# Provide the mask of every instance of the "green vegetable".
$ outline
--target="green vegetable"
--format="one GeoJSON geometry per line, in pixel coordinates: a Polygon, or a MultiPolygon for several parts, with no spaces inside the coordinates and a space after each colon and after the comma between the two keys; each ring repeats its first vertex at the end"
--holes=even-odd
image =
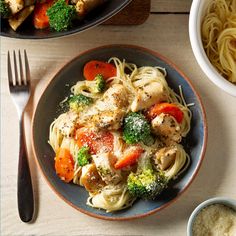
{"type": "Polygon", "coordinates": [[[0,0],[0,14],[1,18],[7,18],[11,15],[11,11],[9,7],[9,4],[3,0],[0,0]]]}
{"type": "Polygon", "coordinates": [[[152,138],[151,133],[151,129],[150,125],[143,115],[139,113],[131,112],[124,118],[123,131],[123,139],[124,139],[126,143],[131,144],[136,143],[141,141],[145,143],[146,143],[153,139],[152,138]]]}
{"type": "Polygon", "coordinates": [[[77,94],[79,95],[75,95],[70,98],[68,102],[69,104],[70,109],[71,109],[78,112],[82,110],[87,106],[91,104],[93,101],[93,99],[89,97],[87,97],[81,94],[77,94]]]}
{"type": "Polygon", "coordinates": [[[145,161],[141,160],[138,164],[138,168],[136,173],[131,172],[129,176],[128,175],[127,183],[128,189],[130,193],[132,196],[141,198],[146,199],[155,199],[156,196],[160,194],[167,185],[168,181],[164,174],[153,169],[149,159],[146,158],[148,157],[144,157],[145,161]]]}
{"type": "Polygon", "coordinates": [[[79,167],[80,166],[84,166],[88,164],[89,164],[91,157],[90,153],[89,152],[89,147],[85,146],[84,146],[79,149],[77,159],[79,167]]]}
{"type": "Polygon", "coordinates": [[[100,93],[104,91],[106,86],[106,83],[102,75],[100,74],[98,74],[93,81],[87,81],[89,82],[89,86],[91,90],[92,93],[100,93]]]}
{"type": "Polygon", "coordinates": [[[106,82],[101,74],[97,74],[94,78],[94,80],[89,81],[87,80],[85,84],[84,84],[82,88],[83,88],[83,91],[90,92],[92,94],[96,94],[104,92],[104,91],[106,87],[106,82]]]}
{"type": "Polygon", "coordinates": [[[76,17],[77,15],[76,10],[74,5],[69,5],[64,1],[66,0],[57,0],[47,11],[47,13],[46,13],[49,18],[49,23],[50,27],[57,31],[61,31],[66,30],[72,26],[72,22],[76,17]]]}

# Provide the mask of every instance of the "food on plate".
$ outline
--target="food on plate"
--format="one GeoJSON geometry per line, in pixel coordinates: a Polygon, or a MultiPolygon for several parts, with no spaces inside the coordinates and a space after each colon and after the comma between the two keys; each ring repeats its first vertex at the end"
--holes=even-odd
{"type": "Polygon", "coordinates": [[[6,18],[10,16],[11,12],[9,7],[8,2],[7,2],[4,0],[0,0],[0,10],[1,18],[6,18]]]}
{"type": "Polygon", "coordinates": [[[193,236],[218,235],[223,235],[232,236],[236,235],[236,211],[229,207],[225,205],[221,204],[213,204],[204,208],[199,212],[194,221],[192,230],[193,232],[193,236]]]}
{"type": "Polygon", "coordinates": [[[189,106],[185,101],[180,86],[180,95],[176,94],[168,85],[165,78],[167,74],[164,68],[149,66],[139,66],[114,57],[107,62],[93,60],[86,63],[83,69],[84,79],[77,82],[71,89],[71,95],[62,102],[63,107],[67,106],[67,110],[51,123],[49,134],[49,142],[55,153],[55,167],[57,175],[65,182],[71,182],[83,186],[89,193],[87,204],[95,208],[103,209],[109,212],[120,210],[131,206],[137,198],[150,199],[155,199],[169,184],[171,180],[176,178],[185,171],[190,162],[190,158],[181,144],[182,139],[187,136],[190,129],[191,113],[189,106]]]}
{"type": "Polygon", "coordinates": [[[208,57],[210,61],[223,77],[236,85],[236,0],[210,0],[207,8],[206,13],[203,19],[201,30],[202,40],[204,48],[208,57]]]}
{"type": "Polygon", "coordinates": [[[32,14],[33,20],[33,24],[36,29],[42,29],[50,27],[50,29],[57,31],[61,31],[66,30],[72,27],[73,23],[82,19],[91,11],[97,7],[105,2],[105,0],[41,0],[35,0],[37,1],[29,0],[0,0],[0,8],[1,18],[4,18],[8,19],[9,24],[14,31],[32,14]]]}
{"type": "Polygon", "coordinates": [[[77,16],[76,10],[74,6],[66,3],[65,0],[59,0],[56,2],[47,10],[46,15],[48,16],[49,24],[50,28],[51,28],[57,31],[61,31],[66,30],[72,26],[72,23],[73,21],[77,16]]]}
{"type": "Polygon", "coordinates": [[[92,10],[103,3],[105,1],[103,0],[74,0],[72,1],[76,3],[76,11],[78,12],[79,16],[83,17],[84,16],[92,10]]]}
{"type": "Polygon", "coordinates": [[[34,10],[34,6],[32,5],[26,7],[16,14],[10,17],[8,21],[9,23],[9,24],[13,30],[16,30],[23,22],[33,11],[34,10]]]}

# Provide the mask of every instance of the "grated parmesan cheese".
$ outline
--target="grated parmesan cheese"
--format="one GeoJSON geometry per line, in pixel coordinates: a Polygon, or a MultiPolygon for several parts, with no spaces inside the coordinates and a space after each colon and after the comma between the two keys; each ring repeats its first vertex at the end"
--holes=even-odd
{"type": "Polygon", "coordinates": [[[202,210],[200,212],[196,217],[196,218],[193,224],[193,236],[236,236],[236,211],[235,211],[231,208],[222,204],[214,204],[209,206],[208,206],[202,210]]]}

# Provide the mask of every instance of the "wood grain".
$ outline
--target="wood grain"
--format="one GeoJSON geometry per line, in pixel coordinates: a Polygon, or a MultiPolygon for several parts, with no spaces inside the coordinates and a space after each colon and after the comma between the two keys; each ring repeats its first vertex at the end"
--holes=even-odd
{"type": "Polygon", "coordinates": [[[146,21],[149,16],[151,10],[151,13],[186,13],[190,11],[190,9],[192,1],[191,0],[185,1],[187,0],[155,0],[151,2],[150,0],[133,0],[131,3],[120,12],[102,24],[107,25],[137,25],[142,24],[146,21]]]}
{"type": "MultiPolygon", "coordinates": [[[[1,222],[0,235],[7,236],[105,236],[152,236],[156,235],[169,236],[181,236],[186,235],[186,228],[188,219],[192,211],[200,202],[215,196],[224,196],[235,198],[236,194],[236,176],[235,172],[236,160],[236,150],[235,139],[236,129],[235,122],[236,118],[235,105],[235,98],[228,95],[211,83],[200,69],[193,55],[189,40],[188,29],[188,14],[151,14],[144,24],[131,26],[117,26],[109,25],[95,27],[82,33],[56,39],[42,40],[20,40],[1,37],[1,119],[1,163],[0,168],[1,180],[1,222]],[[209,131],[208,146],[205,159],[196,178],[187,191],[172,205],[158,213],[143,219],[124,222],[108,222],[89,217],[77,211],[65,203],[50,189],[37,167],[31,150],[30,129],[32,113],[43,90],[47,83],[64,64],[83,51],[99,46],[113,43],[136,44],[157,51],[171,60],[188,76],[199,93],[205,106],[209,131]],[[28,149],[33,179],[33,183],[36,200],[36,221],[31,224],[25,224],[21,222],[18,216],[16,200],[18,140],[18,130],[17,113],[10,97],[7,85],[7,73],[6,60],[7,50],[26,49],[28,54],[34,91],[27,108],[25,119],[28,149]]],[[[165,0],[170,4],[168,9],[179,9],[180,4],[185,7],[189,4],[190,0],[165,0]]],[[[160,6],[158,2],[164,6],[164,0],[152,0],[152,6],[160,6]]]]}
{"type": "Polygon", "coordinates": [[[138,25],[144,23],[147,19],[150,13],[150,8],[151,4],[150,0],[133,0],[131,3],[120,12],[104,23],[104,24],[109,25],[138,25]]]}
{"type": "Polygon", "coordinates": [[[156,13],[167,13],[165,12],[174,13],[185,13],[190,11],[190,7],[191,7],[192,0],[153,0],[151,3],[151,12],[156,13]]]}

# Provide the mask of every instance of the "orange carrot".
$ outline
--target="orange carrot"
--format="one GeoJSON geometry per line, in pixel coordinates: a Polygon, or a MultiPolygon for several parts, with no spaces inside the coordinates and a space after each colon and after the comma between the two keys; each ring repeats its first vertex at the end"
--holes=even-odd
{"type": "Polygon", "coordinates": [[[55,0],[47,0],[47,1],[42,3],[39,1],[36,2],[34,11],[33,22],[35,28],[38,29],[43,29],[49,27],[49,19],[47,15],[46,14],[47,10],[53,5],[54,1],[55,0]]]}
{"type": "Polygon", "coordinates": [[[61,148],[57,151],[55,159],[55,167],[57,175],[64,181],[66,182],[70,182],[73,178],[74,174],[74,161],[71,154],[69,150],[65,148],[61,148]]]}
{"type": "Polygon", "coordinates": [[[168,114],[174,117],[178,123],[181,123],[183,119],[183,113],[182,111],[177,105],[169,103],[158,103],[151,107],[147,112],[147,118],[151,120],[155,118],[157,116],[162,113],[167,114],[168,114]]]}
{"type": "Polygon", "coordinates": [[[123,157],[116,162],[115,167],[116,169],[120,169],[134,164],[136,163],[138,158],[140,157],[143,152],[143,149],[141,147],[137,146],[137,147],[129,149],[127,152],[125,152],[123,157]]]}
{"type": "Polygon", "coordinates": [[[83,73],[86,80],[95,80],[93,79],[97,76],[95,75],[101,74],[105,80],[111,77],[116,76],[116,67],[109,63],[101,61],[93,60],[88,62],[87,62],[84,67],[83,73]]]}

